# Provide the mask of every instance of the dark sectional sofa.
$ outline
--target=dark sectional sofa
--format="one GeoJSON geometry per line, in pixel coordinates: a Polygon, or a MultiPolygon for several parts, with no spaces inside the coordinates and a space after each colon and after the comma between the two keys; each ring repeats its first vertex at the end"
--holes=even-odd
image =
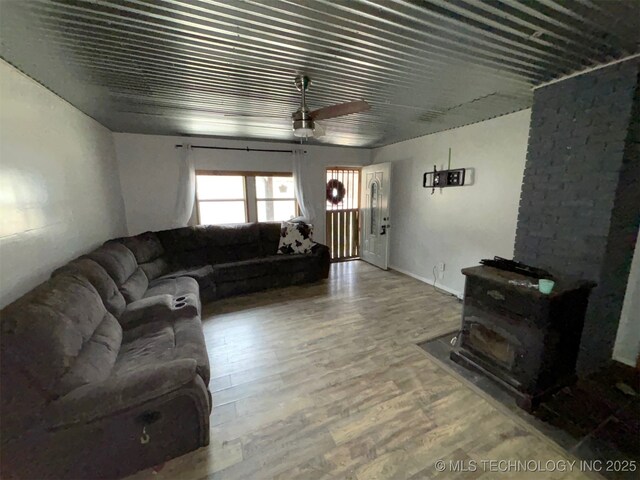
{"type": "Polygon", "coordinates": [[[329,248],[318,243],[309,255],[276,255],[281,226],[272,222],[222,226],[188,227],[116,239],[54,271],[50,279],[0,312],[0,474],[2,478],[118,478],[209,444],[209,415],[213,404],[208,387],[210,373],[209,362],[200,316],[201,302],[269,288],[316,281],[329,276],[329,248]]]}

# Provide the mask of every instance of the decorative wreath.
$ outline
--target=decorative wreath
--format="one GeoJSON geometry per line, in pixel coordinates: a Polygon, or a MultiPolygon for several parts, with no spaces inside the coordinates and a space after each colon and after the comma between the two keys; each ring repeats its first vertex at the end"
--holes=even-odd
{"type": "Polygon", "coordinates": [[[326,188],[326,197],[328,201],[334,205],[337,205],[341,203],[346,193],[346,190],[342,182],[336,179],[332,179],[327,182],[326,188]]]}

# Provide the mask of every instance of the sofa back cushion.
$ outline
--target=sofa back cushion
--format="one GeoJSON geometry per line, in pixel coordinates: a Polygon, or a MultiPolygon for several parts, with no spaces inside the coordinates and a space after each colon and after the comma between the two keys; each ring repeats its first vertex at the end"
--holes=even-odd
{"type": "Polygon", "coordinates": [[[15,415],[11,422],[24,426],[24,419],[36,415],[44,404],[87,382],[102,380],[109,376],[120,346],[122,331],[117,321],[106,309],[99,294],[87,279],[79,275],[63,273],[57,275],[8,306],[0,314],[0,354],[2,381],[1,411],[3,420],[15,415]]]}
{"type": "Polygon", "coordinates": [[[257,223],[248,223],[244,224],[220,225],[212,225],[203,227],[203,232],[208,248],[208,256],[210,264],[219,264],[253,259],[261,256],[260,235],[260,230],[257,223]]]}
{"type": "Polygon", "coordinates": [[[60,395],[86,384],[106,380],[111,373],[120,349],[123,333],[121,325],[111,314],[107,313],[90,338],[84,345],[76,360],[62,377],[56,386],[56,390],[60,395]]]}
{"type": "Polygon", "coordinates": [[[191,227],[185,227],[157,232],[157,236],[160,240],[172,267],[180,269],[200,266],[208,264],[216,264],[247,260],[263,256],[262,239],[267,238],[269,242],[275,241],[274,245],[269,244],[266,249],[271,255],[276,253],[279,236],[279,223],[274,231],[270,223],[261,234],[261,228],[259,223],[248,223],[244,224],[214,225],[191,227]]]}
{"type": "Polygon", "coordinates": [[[56,276],[64,273],[82,275],[89,281],[99,294],[107,310],[118,319],[126,307],[126,301],[113,280],[99,264],[88,258],[79,258],[59,268],[53,272],[52,276],[56,276]]]}
{"type": "Polygon", "coordinates": [[[150,281],[163,275],[170,272],[171,268],[169,263],[165,254],[165,250],[158,236],[153,232],[146,232],[144,233],[130,237],[124,237],[106,242],[107,244],[113,242],[121,243],[129,249],[133,253],[138,265],[142,268],[148,280],[150,281]]]}
{"type": "Polygon", "coordinates": [[[125,300],[128,304],[143,297],[148,287],[149,281],[143,269],[139,267],[133,253],[123,244],[118,240],[114,240],[106,243],[101,247],[84,256],[94,260],[98,263],[106,270],[113,279],[125,300]]]}
{"type": "Polygon", "coordinates": [[[275,255],[277,252],[281,235],[281,222],[262,222],[258,224],[260,233],[261,256],[266,256],[275,255]]]}
{"type": "Polygon", "coordinates": [[[184,227],[174,229],[156,232],[166,252],[166,256],[172,269],[179,269],[202,266],[208,264],[208,246],[205,238],[203,234],[203,227],[184,227]]]}
{"type": "Polygon", "coordinates": [[[97,263],[102,266],[115,282],[118,287],[125,283],[133,273],[137,270],[138,266],[134,255],[127,247],[120,243],[116,242],[110,242],[84,256],[93,260],[97,263]]]}
{"type": "Polygon", "coordinates": [[[142,268],[138,267],[135,271],[120,287],[120,291],[128,304],[137,301],[143,297],[148,288],[149,282],[142,268]]]}
{"type": "Polygon", "coordinates": [[[143,264],[154,260],[164,254],[164,249],[157,235],[152,232],[147,232],[131,237],[126,237],[119,239],[134,255],[138,264],[143,264]]]}
{"type": "Polygon", "coordinates": [[[159,231],[156,234],[166,252],[170,253],[200,249],[206,247],[203,237],[199,235],[199,228],[195,227],[182,227],[167,230],[159,231]]]}
{"type": "Polygon", "coordinates": [[[143,270],[149,281],[153,280],[165,274],[170,273],[171,269],[171,266],[166,256],[162,256],[155,259],[155,260],[140,264],[139,266],[143,270]]]}

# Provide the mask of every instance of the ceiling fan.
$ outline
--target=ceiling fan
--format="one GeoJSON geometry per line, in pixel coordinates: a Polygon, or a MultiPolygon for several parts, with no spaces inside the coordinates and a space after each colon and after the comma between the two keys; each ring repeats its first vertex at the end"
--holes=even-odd
{"type": "Polygon", "coordinates": [[[296,88],[301,92],[301,104],[299,109],[291,115],[292,121],[293,132],[295,136],[305,138],[317,136],[316,131],[320,129],[324,133],[322,127],[318,128],[316,122],[319,120],[324,120],[366,111],[372,107],[364,100],[353,101],[324,107],[313,111],[309,111],[306,102],[305,94],[312,81],[306,76],[297,76],[295,79],[296,88]]]}
{"type": "MultiPolygon", "coordinates": [[[[363,100],[352,101],[333,105],[310,111],[307,106],[305,94],[311,83],[310,77],[304,75],[300,75],[295,78],[295,83],[296,87],[301,94],[301,103],[299,108],[291,115],[293,132],[294,136],[304,138],[314,137],[318,138],[324,135],[324,127],[316,121],[324,120],[366,111],[371,108],[369,104],[363,100]]],[[[252,115],[240,115],[243,116],[254,116],[252,115]]]]}

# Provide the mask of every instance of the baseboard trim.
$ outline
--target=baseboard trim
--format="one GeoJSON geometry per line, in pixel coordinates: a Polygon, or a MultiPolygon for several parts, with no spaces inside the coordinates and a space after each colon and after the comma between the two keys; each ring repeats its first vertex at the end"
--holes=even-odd
{"type": "Polygon", "coordinates": [[[403,274],[433,286],[437,289],[447,293],[455,296],[462,301],[463,298],[463,293],[442,285],[436,283],[431,279],[418,275],[393,265],[389,265],[389,268],[403,274]]]}

